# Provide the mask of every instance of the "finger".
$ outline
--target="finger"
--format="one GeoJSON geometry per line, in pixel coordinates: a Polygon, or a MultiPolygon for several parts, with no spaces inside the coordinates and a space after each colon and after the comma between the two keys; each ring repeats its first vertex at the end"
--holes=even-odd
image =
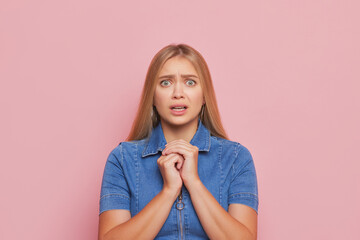
{"type": "Polygon", "coordinates": [[[169,146],[180,144],[181,145],[188,145],[192,146],[190,143],[182,139],[177,139],[179,140],[174,140],[170,142],[165,145],[166,147],[169,146]]]}
{"type": "Polygon", "coordinates": [[[179,161],[177,161],[176,167],[179,171],[183,165],[184,161],[183,159],[179,159],[179,161]]]}
{"type": "Polygon", "coordinates": [[[164,155],[160,156],[157,160],[157,164],[160,165],[164,159],[166,157],[164,155]]]}
{"type": "Polygon", "coordinates": [[[157,161],[158,165],[163,165],[163,163],[167,161],[167,159],[173,155],[175,154],[173,153],[174,154],[165,155],[161,155],[158,159],[157,161]]]}
{"type": "Polygon", "coordinates": [[[187,147],[191,147],[192,145],[180,142],[173,142],[168,145],[166,145],[163,151],[163,152],[165,151],[166,153],[166,149],[171,148],[169,147],[174,147],[178,146],[181,147],[179,146],[187,147]]]}
{"type": "Polygon", "coordinates": [[[182,167],[184,159],[182,156],[176,153],[172,153],[172,154],[166,156],[166,157],[167,160],[164,160],[172,163],[168,164],[174,166],[178,169],[180,169],[182,167]]]}
{"type": "Polygon", "coordinates": [[[173,166],[175,167],[176,162],[180,161],[179,160],[179,155],[177,154],[173,154],[166,156],[164,161],[163,164],[165,166],[173,166]]]}
{"type": "Polygon", "coordinates": [[[195,146],[183,140],[175,140],[171,142],[167,144],[166,143],[164,150],[170,147],[177,146],[182,146],[190,148],[195,147],[195,146]]]}
{"type": "Polygon", "coordinates": [[[173,153],[178,153],[182,155],[187,155],[192,152],[194,151],[193,147],[185,146],[181,145],[177,145],[175,146],[170,146],[165,148],[163,152],[163,155],[167,155],[173,153]]]}
{"type": "Polygon", "coordinates": [[[182,169],[180,168],[182,167],[185,160],[180,154],[175,154],[177,155],[177,159],[175,163],[176,164],[176,168],[178,169],[182,169]]]}

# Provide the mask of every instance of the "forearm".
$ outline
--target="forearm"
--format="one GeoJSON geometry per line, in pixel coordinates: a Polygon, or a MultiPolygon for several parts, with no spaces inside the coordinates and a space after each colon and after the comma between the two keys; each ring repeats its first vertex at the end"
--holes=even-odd
{"type": "Polygon", "coordinates": [[[170,212],[172,206],[177,196],[176,194],[168,191],[162,190],[136,215],[126,222],[119,225],[115,227],[105,234],[103,240],[132,239],[154,239],[158,233],[165,222],[170,212]]]}
{"type": "Polygon", "coordinates": [[[223,208],[206,188],[199,179],[198,181],[192,183],[188,188],[190,194],[191,200],[196,212],[203,227],[210,239],[244,239],[249,240],[256,239],[256,236],[250,232],[248,228],[233,217],[223,208]]]}

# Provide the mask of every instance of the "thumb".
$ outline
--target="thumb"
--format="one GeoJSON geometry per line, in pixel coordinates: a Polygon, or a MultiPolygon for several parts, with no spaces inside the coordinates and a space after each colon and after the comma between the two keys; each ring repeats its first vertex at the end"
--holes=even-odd
{"type": "Polygon", "coordinates": [[[176,167],[179,171],[180,170],[183,164],[184,160],[183,159],[179,159],[178,161],[177,159],[176,167]]]}

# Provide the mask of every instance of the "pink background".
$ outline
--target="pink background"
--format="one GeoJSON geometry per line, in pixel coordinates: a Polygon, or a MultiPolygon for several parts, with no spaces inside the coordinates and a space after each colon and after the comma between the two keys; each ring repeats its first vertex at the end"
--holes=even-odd
{"type": "Polygon", "coordinates": [[[212,75],[223,123],[232,140],[239,141],[250,150],[254,158],[259,184],[259,239],[269,240],[338,239],[360,239],[359,221],[360,215],[359,163],[360,123],[360,33],[359,0],[248,1],[142,1],[36,0],[30,1],[2,0],[0,4],[0,47],[1,161],[0,172],[1,202],[0,239],[50,239],[54,240],[75,239],[97,239],[99,196],[103,169],[108,155],[127,135],[134,117],[148,65],[154,54],[164,46],[171,43],[187,43],[201,52],[207,61],[212,75]]]}

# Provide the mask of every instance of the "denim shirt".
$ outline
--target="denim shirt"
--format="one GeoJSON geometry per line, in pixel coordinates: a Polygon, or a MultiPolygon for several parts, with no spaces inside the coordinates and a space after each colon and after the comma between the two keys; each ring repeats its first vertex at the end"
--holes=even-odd
{"type": "MultiPolygon", "coordinates": [[[[100,205],[99,214],[105,211],[113,209],[126,209],[130,211],[132,217],[136,215],[163,189],[163,179],[157,164],[157,160],[161,155],[166,143],[161,124],[160,122],[152,131],[149,137],[141,140],[122,142],[110,152],[103,173],[99,205],[100,205]]],[[[239,143],[210,135],[209,131],[199,119],[197,131],[189,143],[199,148],[198,161],[198,174],[201,181],[222,207],[227,211],[230,204],[236,203],[246,205],[258,212],[258,192],[256,172],[252,157],[248,149],[239,143]]],[[[164,224],[155,239],[180,239],[180,235],[184,239],[209,239],[203,228],[192,204],[189,192],[183,184],[182,191],[184,207],[181,211],[176,208],[177,198],[172,206],[171,210],[164,224]]]]}

